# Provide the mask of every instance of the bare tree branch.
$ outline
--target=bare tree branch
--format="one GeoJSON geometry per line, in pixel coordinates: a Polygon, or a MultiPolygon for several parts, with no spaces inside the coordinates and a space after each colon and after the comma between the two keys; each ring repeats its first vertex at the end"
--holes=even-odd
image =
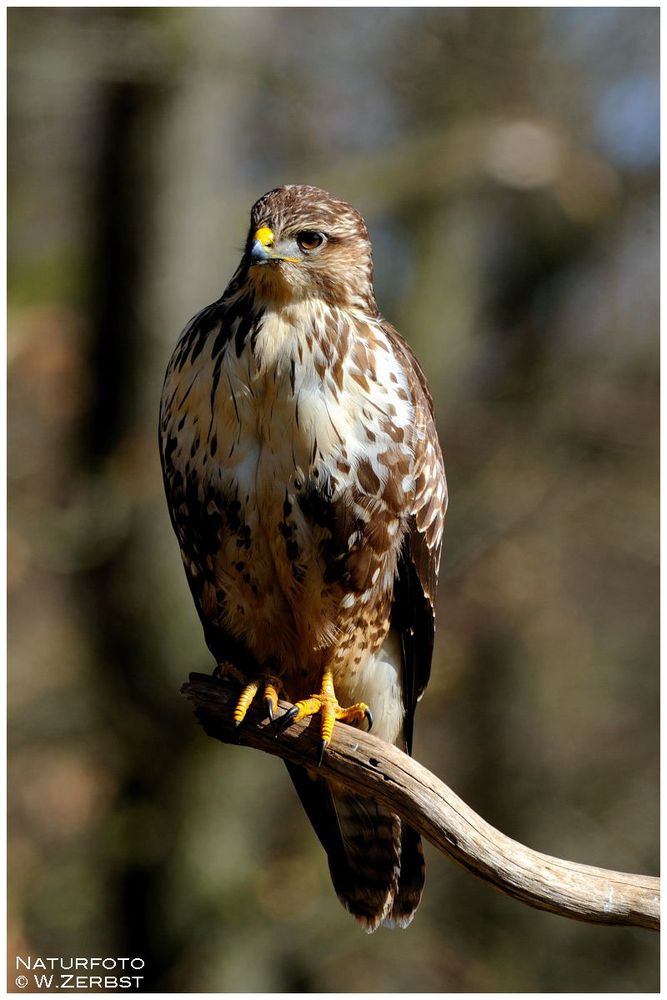
{"type": "MultiPolygon", "coordinates": [[[[537,852],[511,839],[488,824],[427,769],[395,747],[350,726],[338,724],[318,773],[341,783],[354,791],[373,797],[403,817],[438,849],[500,891],[532,906],[581,921],[659,929],[659,878],[613,871],[559,859],[537,852]]],[[[254,706],[239,731],[232,723],[232,708],[238,696],[238,686],[230,677],[216,678],[194,672],[181,691],[194,705],[197,718],[207,734],[226,743],[240,743],[315,769],[320,732],[308,720],[291,725],[277,740],[260,704],[254,706]]],[[[288,703],[280,702],[283,711],[290,707],[288,703]]]]}

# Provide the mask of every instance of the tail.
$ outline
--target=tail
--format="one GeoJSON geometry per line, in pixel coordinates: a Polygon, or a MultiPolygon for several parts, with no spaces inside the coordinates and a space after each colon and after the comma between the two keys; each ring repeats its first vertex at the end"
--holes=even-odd
{"type": "Polygon", "coordinates": [[[424,864],[420,835],[389,810],[370,799],[349,792],[341,786],[318,777],[298,766],[287,764],[288,770],[307,814],[328,856],[330,873],[336,893],[344,906],[370,933],[380,925],[405,927],[409,924],[420,901],[424,882],[424,864]]]}

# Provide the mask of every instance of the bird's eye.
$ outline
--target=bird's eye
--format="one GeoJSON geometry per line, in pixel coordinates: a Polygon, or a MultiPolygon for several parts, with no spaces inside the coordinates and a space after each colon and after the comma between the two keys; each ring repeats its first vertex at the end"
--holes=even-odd
{"type": "Polygon", "coordinates": [[[302,231],[297,236],[297,242],[300,249],[304,251],[312,251],[320,247],[324,241],[324,236],[318,232],[312,231],[302,231]]]}

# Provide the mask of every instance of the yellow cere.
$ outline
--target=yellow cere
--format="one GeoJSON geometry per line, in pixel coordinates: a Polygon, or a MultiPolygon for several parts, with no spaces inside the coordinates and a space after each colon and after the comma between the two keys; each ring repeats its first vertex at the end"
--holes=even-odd
{"type": "Polygon", "coordinates": [[[271,247],[274,242],[274,235],[272,230],[268,227],[262,227],[256,231],[254,235],[254,239],[260,242],[265,247],[271,247]]]}

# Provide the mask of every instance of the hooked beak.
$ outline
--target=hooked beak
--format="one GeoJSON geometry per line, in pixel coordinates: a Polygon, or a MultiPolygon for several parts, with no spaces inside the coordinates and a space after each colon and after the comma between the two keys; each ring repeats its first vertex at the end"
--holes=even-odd
{"type": "Polygon", "coordinates": [[[252,244],[250,251],[249,257],[251,265],[265,263],[273,259],[266,247],[257,239],[255,239],[252,244]]]}
{"type": "Polygon", "coordinates": [[[261,264],[278,261],[286,261],[296,263],[301,263],[300,259],[295,257],[291,257],[278,253],[274,248],[275,239],[273,231],[267,226],[259,228],[254,234],[249,254],[250,265],[261,264]]]}

